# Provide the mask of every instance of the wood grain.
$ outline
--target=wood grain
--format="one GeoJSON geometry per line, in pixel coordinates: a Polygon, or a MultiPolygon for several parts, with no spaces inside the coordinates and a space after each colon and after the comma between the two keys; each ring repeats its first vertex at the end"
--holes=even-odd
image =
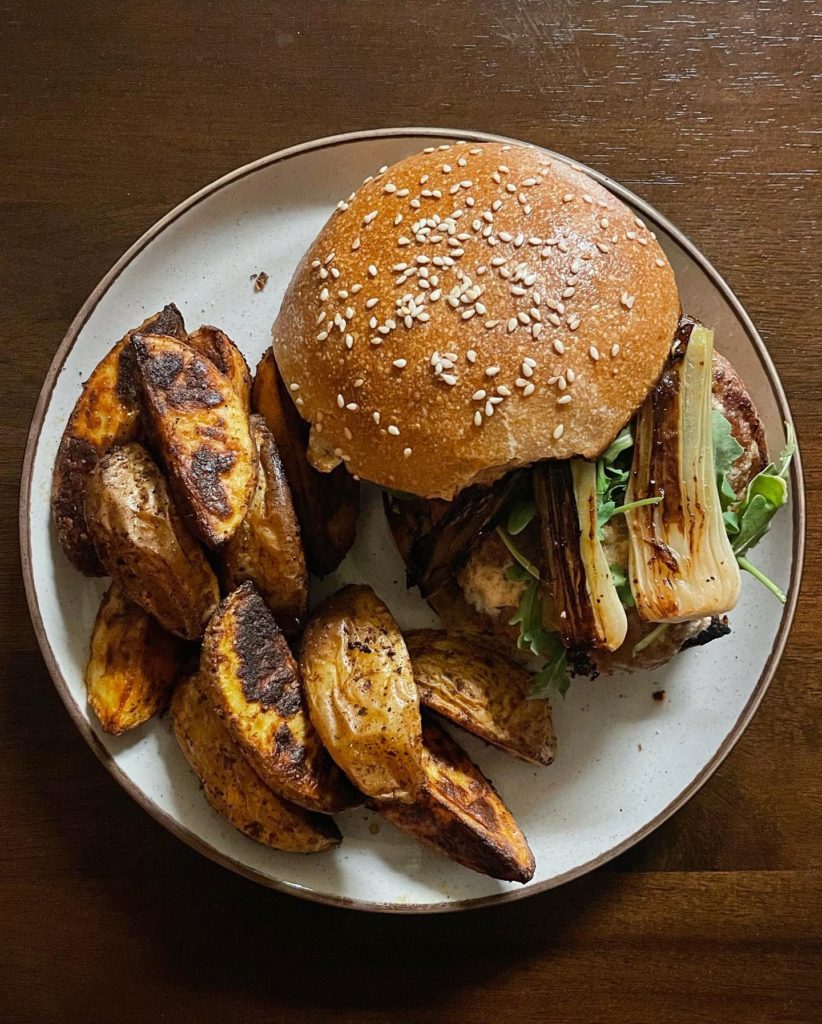
{"type": "Polygon", "coordinates": [[[810,1022],[820,1019],[821,980],[822,746],[822,515],[822,375],[819,370],[822,131],[822,9],[813,2],[539,2],[535,0],[428,0],[424,2],[176,3],[76,0],[48,5],[2,2],[0,153],[0,383],[4,429],[0,434],[0,652],[4,681],[0,694],[0,1019],[18,1024],[117,1020],[437,1021],[690,1022],[810,1022]],[[164,832],[117,788],[73,729],[38,656],[22,595],[16,541],[17,489],[26,431],[43,375],[73,315],[107,268],[157,217],[197,188],[241,163],[294,142],[343,130],[410,123],[474,127],[534,140],[589,163],[639,192],[689,234],[727,278],[761,329],[790,397],[804,454],[810,515],[804,594],[788,649],[761,711],[727,762],[690,804],[645,842],[596,875],[527,902],[467,916],[391,920],[309,906],[260,889],[206,862],[164,832]]]}

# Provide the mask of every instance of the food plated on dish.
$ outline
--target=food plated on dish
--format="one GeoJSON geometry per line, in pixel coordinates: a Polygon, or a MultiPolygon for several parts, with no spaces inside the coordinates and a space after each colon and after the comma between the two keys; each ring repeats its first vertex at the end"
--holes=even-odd
{"type": "Polygon", "coordinates": [[[663,664],[681,649],[725,636],[746,569],[779,598],[781,592],[747,557],[785,501],[793,440],[774,463],[769,460],[764,427],[739,375],[714,348],[712,329],[683,313],[674,274],[652,231],[621,201],[579,170],[532,147],[469,143],[429,148],[377,173],[337,207],[294,273],[254,379],[241,352],[222,329],[205,325],[189,332],[173,303],[125,333],[89,377],[66,426],[53,471],[52,511],[60,545],[83,574],[112,576],[94,627],[86,676],[89,703],[106,732],[122,734],[169,707],[175,734],[211,805],[246,836],[281,850],[318,853],[343,839],[330,814],[362,804],[459,863],[503,880],[527,882],[535,859],[501,795],[432,714],[547,772],[556,744],[549,697],[565,692],[572,678],[663,664]],[[355,540],[360,479],[383,487],[387,519],[413,586],[441,616],[443,628],[403,631],[366,577],[310,609],[310,575],[335,571],[355,540]]]}

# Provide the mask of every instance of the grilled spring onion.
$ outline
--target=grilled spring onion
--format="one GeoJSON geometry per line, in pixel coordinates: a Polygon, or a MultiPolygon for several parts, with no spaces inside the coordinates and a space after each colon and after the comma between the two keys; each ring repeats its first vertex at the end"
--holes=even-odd
{"type": "Polygon", "coordinates": [[[640,619],[654,622],[682,621],[727,612],[735,606],[740,592],[740,574],[735,555],[727,536],[717,486],[713,452],[711,399],[713,332],[700,324],[685,321],[677,336],[673,354],[653,392],[647,398],[636,420],[634,458],[626,496],[627,503],[659,495],[663,502],[634,509],[626,513],[629,538],[629,560],[631,587],[640,619]]]}
{"type": "Polygon", "coordinates": [[[625,640],[627,621],[599,537],[596,478],[596,464],[579,459],[545,462],[534,470],[534,485],[549,579],[557,616],[557,627],[566,647],[583,651],[593,648],[616,650],[625,640]]]}

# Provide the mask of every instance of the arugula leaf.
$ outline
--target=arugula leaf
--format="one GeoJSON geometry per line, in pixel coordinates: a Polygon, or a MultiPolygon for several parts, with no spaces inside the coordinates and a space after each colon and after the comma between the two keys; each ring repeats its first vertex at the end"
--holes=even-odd
{"type": "Polygon", "coordinates": [[[617,565],[611,565],[610,568],[611,575],[617,590],[617,592],[623,607],[630,608],[635,607],[635,603],[628,578],[621,568],[617,565]]]}
{"type": "Polygon", "coordinates": [[[557,648],[539,672],[534,674],[531,689],[526,698],[530,700],[545,699],[551,696],[552,692],[556,692],[564,697],[570,686],[570,678],[568,674],[566,651],[559,639],[557,634],[552,634],[557,640],[557,648]]]}
{"type": "Polygon", "coordinates": [[[534,518],[536,514],[536,505],[532,497],[527,497],[514,500],[511,505],[509,510],[507,524],[507,531],[511,536],[515,536],[522,532],[530,523],[534,518]]]}
{"type": "Polygon", "coordinates": [[[612,464],[622,452],[632,447],[634,443],[630,425],[623,428],[608,448],[600,458],[607,465],[612,464]]]}
{"type": "Polygon", "coordinates": [[[505,576],[508,580],[516,582],[527,582],[534,578],[532,574],[519,563],[513,563],[505,570],[505,576]]]}
{"type": "Polygon", "coordinates": [[[516,562],[531,576],[538,581],[540,577],[539,569],[520,551],[507,532],[503,527],[498,526],[496,532],[516,562]]]}
{"type": "Polygon", "coordinates": [[[509,625],[518,625],[520,630],[518,645],[522,650],[529,649],[536,656],[541,655],[544,647],[550,642],[551,633],[544,628],[542,620],[542,603],[539,589],[540,585],[539,580],[531,579],[521,599],[519,608],[513,617],[509,621],[509,625]]]}
{"type": "Polygon", "coordinates": [[[743,454],[744,449],[733,436],[731,424],[723,414],[717,409],[712,409],[712,435],[715,469],[718,476],[725,477],[739,457],[743,454]]]}

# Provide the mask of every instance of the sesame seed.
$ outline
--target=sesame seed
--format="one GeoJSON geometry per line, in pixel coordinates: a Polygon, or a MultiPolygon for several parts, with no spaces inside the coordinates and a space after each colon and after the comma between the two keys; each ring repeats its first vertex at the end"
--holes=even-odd
{"type": "Polygon", "coordinates": [[[329,331],[320,331],[316,336],[317,341],[325,341],[329,335],[329,331]]]}
{"type": "Polygon", "coordinates": [[[398,226],[403,220],[403,216],[400,212],[395,216],[394,221],[394,226],[398,226]]]}
{"type": "Polygon", "coordinates": [[[630,294],[627,291],[622,293],[620,301],[623,306],[629,310],[633,307],[635,301],[635,297],[630,294]]]}
{"type": "Polygon", "coordinates": [[[582,198],[585,203],[589,204],[593,203],[593,200],[591,196],[587,194],[583,194],[582,198]]]}
{"type": "Polygon", "coordinates": [[[643,246],[647,246],[648,242],[648,239],[644,237],[638,237],[637,240],[638,244],[642,245],[643,246]]]}
{"type": "Polygon", "coordinates": [[[342,394],[337,394],[337,404],[340,409],[344,408],[345,404],[344,398],[342,394]]]}
{"type": "Polygon", "coordinates": [[[503,397],[508,397],[512,394],[510,390],[506,385],[501,385],[496,388],[498,394],[503,397]]]}
{"type": "Polygon", "coordinates": [[[316,325],[320,324],[324,321],[326,317],[326,311],[321,311],[316,320],[316,325]]]}
{"type": "Polygon", "coordinates": [[[378,210],[371,210],[363,219],[363,224],[367,226],[376,218],[378,214],[378,210]]]}
{"type": "Polygon", "coordinates": [[[450,173],[452,170],[452,166],[448,164],[443,164],[442,167],[442,171],[445,175],[446,174],[450,173]]]}
{"type": "Polygon", "coordinates": [[[394,362],[391,364],[398,369],[404,369],[407,364],[407,360],[403,358],[399,358],[392,361],[394,362]]]}
{"type": "Polygon", "coordinates": [[[607,229],[609,226],[609,222],[608,218],[600,218],[599,224],[602,229],[607,229]]]}
{"type": "Polygon", "coordinates": [[[421,205],[419,198],[415,198],[410,201],[410,206],[415,209],[419,209],[421,205]]]}
{"type": "Polygon", "coordinates": [[[382,344],[382,339],[378,336],[374,336],[370,338],[370,343],[375,346],[378,346],[382,344]]]}
{"type": "Polygon", "coordinates": [[[589,355],[591,359],[595,362],[599,360],[600,356],[598,349],[594,346],[590,346],[589,351],[589,355]]]}
{"type": "Polygon", "coordinates": [[[611,347],[610,351],[611,357],[616,358],[619,354],[620,350],[620,346],[618,343],[614,343],[611,347]]]}
{"type": "Polygon", "coordinates": [[[412,453],[412,449],[411,447],[407,447],[403,449],[403,457],[406,458],[410,457],[412,453]]]}
{"type": "Polygon", "coordinates": [[[367,269],[370,276],[375,277],[377,276],[378,272],[376,265],[370,264],[367,269]]]}
{"type": "Polygon", "coordinates": [[[312,268],[316,269],[320,267],[321,266],[321,262],[320,260],[315,258],[312,262],[311,264],[312,268]]]}
{"type": "Polygon", "coordinates": [[[393,436],[400,436],[400,429],[396,425],[392,424],[387,427],[387,432],[393,436]]]}
{"type": "Polygon", "coordinates": [[[320,293],[320,297],[321,301],[325,302],[329,297],[329,291],[327,287],[324,287],[320,293]]]}
{"type": "Polygon", "coordinates": [[[665,266],[665,262],[664,260],[660,258],[656,258],[655,262],[657,266],[661,268],[665,266]]]}
{"type": "Polygon", "coordinates": [[[469,307],[462,312],[461,317],[464,320],[468,320],[472,318],[475,314],[477,312],[475,308],[469,307]]]}
{"type": "Polygon", "coordinates": [[[387,182],[384,186],[384,192],[391,194],[397,191],[397,186],[391,182],[387,182]]]}
{"type": "Polygon", "coordinates": [[[568,287],[561,292],[562,298],[568,298],[572,297],[575,293],[575,287],[568,287]]]}
{"type": "Polygon", "coordinates": [[[365,305],[367,309],[371,309],[379,303],[379,298],[375,297],[371,297],[366,301],[365,305]]]}
{"type": "Polygon", "coordinates": [[[556,426],[553,432],[553,438],[557,440],[561,438],[564,432],[564,425],[560,424],[556,426]]]}
{"type": "Polygon", "coordinates": [[[565,405],[571,403],[573,397],[569,394],[565,394],[556,400],[558,405],[565,405]]]}
{"type": "Polygon", "coordinates": [[[354,308],[350,306],[346,308],[345,315],[346,320],[350,320],[355,314],[354,308]]]}
{"type": "Polygon", "coordinates": [[[531,320],[530,316],[527,312],[521,311],[516,315],[519,322],[525,325],[530,324],[531,320]]]}
{"type": "Polygon", "coordinates": [[[452,374],[447,374],[443,373],[440,378],[443,382],[450,386],[454,386],[457,382],[457,378],[452,374]]]}
{"type": "Polygon", "coordinates": [[[528,382],[522,392],[523,397],[527,397],[531,395],[535,390],[535,386],[532,382],[528,382]]]}
{"type": "Polygon", "coordinates": [[[516,329],[518,325],[518,321],[516,317],[513,317],[508,320],[507,327],[508,331],[512,332],[516,329]]]}
{"type": "Polygon", "coordinates": [[[500,367],[493,365],[486,368],[485,375],[492,378],[497,375],[500,371],[500,367]]]}
{"type": "Polygon", "coordinates": [[[345,344],[347,349],[350,350],[353,348],[354,338],[350,333],[345,336],[345,344]]]}
{"type": "Polygon", "coordinates": [[[565,353],[565,346],[563,342],[559,339],[555,339],[553,342],[553,347],[556,353],[561,355],[565,353]]]}
{"type": "Polygon", "coordinates": [[[569,367],[566,371],[565,375],[568,383],[572,383],[576,380],[576,375],[573,369],[569,367]]]}
{"type": "Polygon", "coordinates": [[[557,377],[556,383],[559,390],[562,391],[566,390],[567,384],[565,377],[562,374],[557,377]]]}
{"type": "Polygon", "coordinates": [[[518,388],[522,388],[527,387],[528,381],[522,377],[515,379],[515,386],[518,388]]]}
{"type": "Polygon", "coordinates": [[[340,271],[336,267],[332,267],[330,271],[332,278],[337,279],[340,277],[340,271]]]}
{"type": "Polygon", "coordinates": [[[357,294],[363,288],[362,284],[357,283],[352,285],[350,290],[352,294],[357,294]]]}
{"type": "Polygon", "coordinates": [[[423,174],[420,178],[420,185],[425,185],[428,181],[430,176],[427,174],[423,174]]]}
{"type": "Polygon", "coordinates": [[[474,414],[473,419],[474,425],[478,427],[482,425],[483,420],[481,411],[477,410],[474,414]]]}
{"type": "Polygon", "coordinates": [[[480,390],[475,391],[472,396],[472,400],[476,401],[480,401],[486,399],[486,391],[482,389],[478,389],[480,390]]]}
{"type": "Polygon", "coordinates": [[[355,412],[359,410],[359,406],[356,402],[351,402],[346,404],[345,408],[350,411],[354,411],[355,412]]]}
{"type": "Polygon", "coordinates": [[[374,421],[378,426],[380,422],[380,414],[377,410],[372,413],[372,417],[374,421]]]}

